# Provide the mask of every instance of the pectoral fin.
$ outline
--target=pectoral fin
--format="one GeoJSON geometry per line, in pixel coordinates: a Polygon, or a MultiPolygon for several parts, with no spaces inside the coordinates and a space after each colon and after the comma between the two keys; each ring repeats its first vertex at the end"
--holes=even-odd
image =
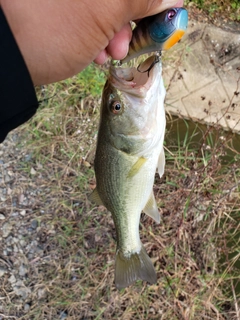
{"type": "Polygon", "coordinates": [[[146,158],[142,157],[140,157],[132,167],[129,171],[127,177],[130,178],[134,176],[138,173],[141,168],[145,163],[147,160],[146,158]]]}
{"type": "Polygon", "coordinates": [[[144,209],[143,210],[144,213],[146,214],[158,223],[160,223],[160,213],[159,213],[155,198],[153,192],[152,192],[148,201],[144,209]]]}
{"type": "Polygon", "coordinates": [[[164,148],[162,148],[162,150],[159,156],[158,163],[158,171],[160,178],[161,178],[164,172],[165,164],[165,157],[164,148]]]}
{"type": "Polygon", "coordinates": [[[94,202],[98,205],[104,205],[101,199],[97,190],[97,189],[96,187],[90,195],[89,198],[90,201],[94,202]]]}

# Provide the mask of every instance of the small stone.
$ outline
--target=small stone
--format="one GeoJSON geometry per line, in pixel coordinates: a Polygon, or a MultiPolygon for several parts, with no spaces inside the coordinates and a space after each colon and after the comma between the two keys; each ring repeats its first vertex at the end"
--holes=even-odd
{"type": "Polygon", "coordinates": [[[22,264],[19,268],[19,275],[21,276],[25,276],[27,274],[28,270],[26,266],[22,264]]]}
{"type": "Polygon", "coordinates": [[[39,289],[38,292],[38,299],[45,298],[46,296],[46,290],[44,289],[39,289]]]}
{"type": "Polygon", "coordinates": [[[13,289],[16,294],[16,295],[20,296],[24,299],[26,299],[31,292],[31,290],[24,285],[23,281],[20,280],[18,281],[13,285],[13,289]]]}
{"type": "Polygon", "coordinates": [[[0,213],[0,220],[4,220],[6,218],[4,214],[2,213],[0,213]]]}
{"type": "Polygon", "coordinates": [[[25,198],[24,194],[20,194],[18,197],[19,204],[23,204],[25,198]]]}
{"type": "Polygon", "coordinates": [[[7,255],[8,255],[13,252],[13,251],[12,247],[7,247],[7,255]]]}
{"type": "Polygon", "coordinates": [[[34,175],[38,172],[33,168],[32,167],[30,171],[31,175],[34,175]]]}
{"type": "Polygon", "coordinates": [[[10,275],[12,276],[7,280],[13,285],[15,282],[16,284],[16,279],[14,275],[10,275]]]}
{"type": "Polygon", "coordinates": [[[17,207],[17,200],[14,198],[12,202],[12,207],[17,207]]]}
{"type": "Polygon", "coordinates": [[[9,170],[7,173],[8,173],[8,175],[12,177],[14,174],[13,172],[9,170]]]}
{"type": "Polygon", "coordinates": [[[19,216],[19,213],[18,212],[14,212],[10,215],[13,217],[15,217],[19,216]]]}
{"type": "Polygon", "coordinates": [[[38,221],[36,220],[32,220],[31,225],[32,230],[33,229],[37,229],[38,225],[38,221]]]}
{"type": "Polygon", "coordinates": [[[28,259],[31,260],[35,257],[34,256],[32,253],[29,253],[27,256],[28,259]]]}
{"type": "Polygon", "coordinates": [[[26,210],[22,210],[21,212],[20,210],[20,215],[25,216],[26,214],[26,210]]]}
{"type": "Polygon", "coordinates": [[[0,277],[4,276],[4,275],[7,271],[7,269],[5,267],[1,267],[0,265],[0,277]]]}
{"type": "Polygon", "coordinates": [[[12,227],[12,225],[8,222],[7,222],[3,224],[2,229],[2,234],[3,238],[9,237],[7,236],[11,233],[12,227]]]}
{"type": "Polygon", "coordinates": [[[26,303],[24,306],[24,311],[27,312],[30,310],[30,305],[26,303]]]}
{"type": "Polygon", "coordinates": [[[32,156],[31,154],[27,154],[26,156],[25,154],[25,161],[27,162],[31,160],[32,156]]]}
{"type": "Polygon", "coordinates": [[[20,245],[20,246],[24,247],[26,245],[26,241],[23,239],[22,239],[19,241],[20,245]]]}
{"type": "Polygon", "coordinates": [[[66,312],[61,312],[60,316],[60,320],[62,320],[67,319],[67,315],[68,316],[66,312]]]}
{"type": "Polygon", "coordinates": [[[4,179],[6,184],[10,182],[12,179],[9,175],[5,175],[5,179],[4,179]]]}

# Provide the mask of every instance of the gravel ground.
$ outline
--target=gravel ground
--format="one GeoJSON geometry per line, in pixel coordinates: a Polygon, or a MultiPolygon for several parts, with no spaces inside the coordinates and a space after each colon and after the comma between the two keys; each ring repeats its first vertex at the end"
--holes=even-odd
{"type": "Polygon", "coordinates": [[[29,279],[29,273],[35,272],[34,267],[35,262],[43,256],[43,243],[39,236],[41,228],[38,223],[38,220],[34,218],[38,205],[38,191],[35,185],[37,179],[35,169],[31,168],[30,174],[32,178],[22,170],[22,164],[31,160],[31,155],[25,153],[23,148],[16,147],[19,140],[19,134],[15,130],[0,146],[0,230],[0,280],[2,284],[0,290],[1,290],[0,309],[0,319],[5,319],[3,314],[7,308],[10,308],[12,304],[27,312],[30,306],[27,302],[30,295],[34,294],[40,297],[44,295],[44,291],[40,288],[36,288],[34,284],[29,279]]]}

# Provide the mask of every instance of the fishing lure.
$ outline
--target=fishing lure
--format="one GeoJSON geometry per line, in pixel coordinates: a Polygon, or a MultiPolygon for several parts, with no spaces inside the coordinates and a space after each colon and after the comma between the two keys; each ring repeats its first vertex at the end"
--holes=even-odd
{"type": "Polygon", "coordinates": [[[159,14],[142,19],[133,31],[132,39],[129,45],[129,50],[127,55],[124,59],[120,61],[120,65],[121,64],[128,62],[134,58],[146,53],[150,53],[156,51],[168,50],[169,49],[182,38],[187,28],[188,22],[188,13],[186,9],[182,8],[172,8],[159,13],[159,14]]]}

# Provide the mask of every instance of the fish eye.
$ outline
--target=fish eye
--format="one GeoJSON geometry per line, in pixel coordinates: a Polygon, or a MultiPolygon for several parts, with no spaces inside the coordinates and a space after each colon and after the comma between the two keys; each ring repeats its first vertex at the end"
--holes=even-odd
{"type": "Polygon", "coordinates": [[[115,114],[119,114],[122,110],[122,104],[118,101],[114,101],[112,102],[111,102],[110,106],[110,110],[115,114]]]}
{"type": "Polygon", "coordinates": [[[168,12],[168,16],[167,14],[169,20],[172,20],[175,15],[176,15],[176,11],[172,9],[171,8],[168,12]]]}

